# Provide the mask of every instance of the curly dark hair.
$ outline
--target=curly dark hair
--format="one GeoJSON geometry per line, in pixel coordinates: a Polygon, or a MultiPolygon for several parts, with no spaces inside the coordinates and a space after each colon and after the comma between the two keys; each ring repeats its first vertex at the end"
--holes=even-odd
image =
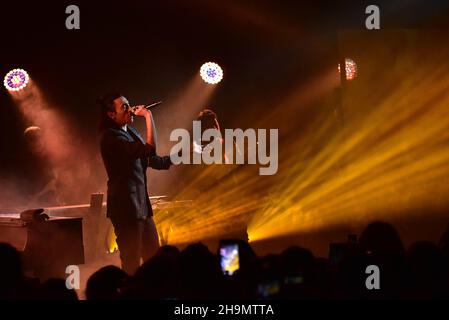
{"type": "Polygon", "coordinates": [[[122,96],[122,94],[118,91],[113,90],[100,97],[96,100],[97,105],[100,107],[100,111],[101,113],[100,118],[99,131],[103,131],[103,130],[108,128],[109,127],[113,124],[113,122],[110,118],[107,113],[110,111],[115,111],[115,108],[113,102],[116,99],[122,96]]]}
{"type": "Polygon", "coordinates": [[[202,130],[204,130],[212,128],[216,128],[216,120],[219,121],[215,112],[209,109],[204,109],[198,114],[197,119],[199,121],[201,121],[201,126],[202,130]]]}

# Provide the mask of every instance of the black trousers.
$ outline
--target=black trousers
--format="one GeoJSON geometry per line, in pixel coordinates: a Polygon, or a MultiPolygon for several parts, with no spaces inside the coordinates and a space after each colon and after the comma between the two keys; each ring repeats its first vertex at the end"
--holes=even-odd
{"type": "Polygon", "coordinates": [[[149,217],[144,220],[143,219],[129,218],[120,218],[110,217],[111,221],[113,225],[116,236],[116,239],[120,253],[120,257],[122,265],[122,269],[130,275],[134,274],[140,265],[141,259],[145,262],[155,254],[159,247],[159,240],[156,227],[152,217],[149,217]]]}

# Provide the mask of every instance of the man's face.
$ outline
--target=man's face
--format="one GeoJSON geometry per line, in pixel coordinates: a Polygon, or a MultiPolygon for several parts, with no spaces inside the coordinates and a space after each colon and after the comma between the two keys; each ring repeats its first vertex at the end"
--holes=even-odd
{"type": "Polygon", "coordinates": [[[121,96],[113,101],[113,104],[115,108],[115,112],[108,112],[108,113],[111,118],[117,125],[122,126],[126,124],[131,124],[133,121],[133,117],[131,112],[130,111],[130,106],[128,101],[125,97],[121,96]]]}

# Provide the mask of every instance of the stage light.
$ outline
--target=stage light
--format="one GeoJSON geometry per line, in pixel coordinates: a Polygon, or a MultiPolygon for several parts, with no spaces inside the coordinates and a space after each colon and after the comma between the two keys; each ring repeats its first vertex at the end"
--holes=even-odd
{"type": "Polygon", "coordinates": [[[223,76],[223,71],[219,65],[215,63],[211,62],[206,62],[208,63],[203,64],[200,70],[200,74],[203,80],[207,83],[212,84],[216,84],[220,82],[222,80],[223,76]]]}
{"type": "Polygon", "coordinates": [[[4,85],[7,90],[15,92],[24,89],[27,85],[29,81],[29,76],[27,72],[25,70],[21,69],[14,69],[7,73],[7,74],[4,79],[4,85]]]}
{"type": "MultiPolygon", "coordinates": [[[[356,78],[357,76],[357,64],[351,59],[346,57],[345,62],[346,80],[352,80],[356,78]]],[[[340,64],[338,64],[338,69],[341,73],[340,64]]]]}

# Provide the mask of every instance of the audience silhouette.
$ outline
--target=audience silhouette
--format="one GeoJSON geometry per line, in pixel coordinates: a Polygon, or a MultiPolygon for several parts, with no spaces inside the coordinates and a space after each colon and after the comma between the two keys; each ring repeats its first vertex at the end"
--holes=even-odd
{"type": "MultiPolygon", "coordinates": [[[[129,275],[119,268],[111,265],[103,267],[91,275],[88,280],[85,293],[88,300],[146,299],[159,300],[198,299],[205,300],[220,299],[362,299],[449,299],[449,228],[445,231],[437,245],[428,241],[416,242],[406,249],[396,229],[390,223],[376,221],[369,224],[362,233],[358,243],[348,242],[336,264],[326,258],[316,258],[309,249],[298,246],[289,247],[279,254],[274,254],[258,257],[247,241],[235,240],[239,248],[239,269],[233,275],[227,275],[222,271],[220,263],[220,253],[214,254],[202,243],[191,244],[181,251],[176,247],[168,245],[160,247],[156,254],[143,264],[133,275],[129,275]],[[376,265],[380,271],[380,288],[373,290],[366,288],[367,266],[376,265]]],[[[78,296],[74,290],[67,290],[64,279],[50,279],[43,283],[36,279],[26,277],[23,272],[20,252],[7,243],[0,243],[0,299],[18,300],[22,299],[77,300],[78,296]]]]}

